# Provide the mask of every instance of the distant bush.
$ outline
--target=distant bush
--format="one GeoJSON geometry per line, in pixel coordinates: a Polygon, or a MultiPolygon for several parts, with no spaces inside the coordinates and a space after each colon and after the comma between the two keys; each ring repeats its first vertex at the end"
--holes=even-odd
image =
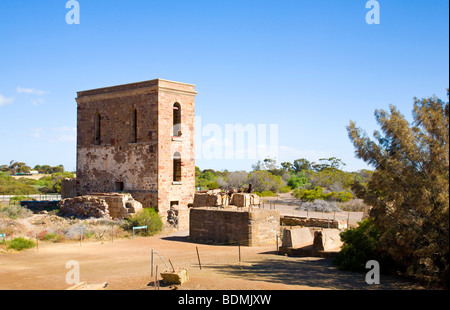
{"type": "Polygon", "coordinates": [[[319,186],[312,189],[303,188],[294,190],[295,191],[291,194],[295,197],[303,201],[311,202],[317,200],[326,200],[331,201],[346,202],[351,200],[354,198],[352,194],[346,191],[336,192],[334,191],[326,193],[323,192],[323,188],[319,186]]]}
{"type": "Polygon", "coordinates": [[[17,205],[1,206],[0,204],[0,216],[4,216],[4,217],[12,219],[25,218],[29,217],[33,215],[32,211],[26,208],[17,205]]]}
{"type": "Polygon", "coordinates": [[[219,185],[218,183],[214,181],[215,182],[211,182],[207,185],[210,190],[213,189],[219,189],[219,185]]]}
{"type": "Polygon", "coordinates": [[[144,208],[143,210],[135,214],[128,218],[124,221],[123,228],[127,230],[132,230],[133,227],[142,226],[147,226],[149,230],[141,230],[135,232],[141,235],[147,236],[151,236],[161,231],[163,224],[161,219],[158,213],[154,209],[148,208],[144,208]]]}
{"type": "Polygon", "coordinates": [[[293,189],[299,188],[309,184],[310,185],[308,182],[308,178],[306,176],[304,172],[300,172],[300,173],[293,175],[287,180],[287,185],[291,187],[293,189]]]}
{"type": "Polygon", "coordinates": [[[260,192],[254,192],[254,194],[258,195],[260,197],[273,197],[276,195],[271,191],[264,191],[260,192]]]}
{"type": "Polygon", "coordinates": [[[339,204],[339,208],[343,211],[352,212],[365,212],[370,207],[364,203],[362,199],[352,199],[352,200],[345,202],[343,202],[339,204]]]}
{"type": "Polygon", "coordinates": [[[284,186],[280,187],[280,193],[288,193],[293,189],[289,186],[284,186]]]}
{"type": "Polygon", "coordinates": [[[298,210],[308,211],[321,212],[339,212],[341,211],[337,203],[333,201],[315,200],[316,201],[302,203],[297,209],[298,210]]]}
{"type": "Polygon", "coordinates": [[[8,249],[13,249],[19,251],[26,249],[35,247],[36,243],[31,240],[20,237],[17,237],[12,240],[8,247],[8,249]]]}
{"type": "Polygon", "coordinates": [[[10,198],[10,203],[13,202],[19,202],[23,200],[25,200],[28,198],[25,196],[22,195],[18,196],[14,196],[10,198]]]}

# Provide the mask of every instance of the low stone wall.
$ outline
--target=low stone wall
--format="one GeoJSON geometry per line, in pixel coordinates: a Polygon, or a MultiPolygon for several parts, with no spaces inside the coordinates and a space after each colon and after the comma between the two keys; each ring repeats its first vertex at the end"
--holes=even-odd
{"type": "Polygon", "coordinates": [[[142,209],[142,205],[139,201],[134,200],[131,194],[123,193],[95,193],[93,194],[86,195],[86,197],[97,197],[105,200],[109,207],[109,213],[112,218],[124,218],[131,214],[138,212],[142,209]]]}
{"type": "Polygon", "coordinates": [[[227,209],[213,208],[190,208],[190,240],[200,242],[208,242],[224,244],[239,244],[245,246],[254,246],[272,244],[276,244],[276,237],[279,232],[280,226],[280,215],[278,210],[264,210],[248,208],[231,208],[227,209]]]}
{"type": "Polygon", "coordinates": [[[95,217],[96,218],[124,218],[143,209],[142,208],[142,204],[134,199],[130,194],[114,193],[99,193],[97,194],[93,194],[60,200],[59,206],[63,215],[72,216],[83,218],[95,217]]]}
{"type": "Polygon", "coordinates": [[[312,227],[331,228],[342,229],[346,229],[347,225],[345,221],[341,220],[328,219],[324,218],[310,218],[302,217],[286,216],[282,216],[280,220],[282,225],[287,226],[293,226],[312,227]]]}

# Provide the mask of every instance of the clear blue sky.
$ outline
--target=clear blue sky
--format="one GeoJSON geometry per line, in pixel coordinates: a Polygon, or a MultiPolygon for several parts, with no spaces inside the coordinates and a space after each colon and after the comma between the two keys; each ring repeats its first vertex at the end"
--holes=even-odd
{"type": "MultiPolygon", "coordinates": [[[[201,117],[202,125],[216,124],[222,128],[227,124],[278,124],[278,163],[302,157],[315,162],[322,157],[338,157],[347,164],[346,170],[353,171],[368,167],[364,162],[354,157],[354,148],[349,139],[345,128],[352,119],[370,135],[378,128],[373,115],[375,108],[388,109],[389,104],[395,104],[410,120],[413,98],[435,95],[447,101],[446,89],[449,85],[449,4],[447,0],[420,1],[380,0],[380,25],[366,24],[366,0],[281,1],[255,0],[162,1],[140,0],[80,0],[80,25],[66,24],[66,0],[0,0],[0,164],[7,164],[10,160],[23,161],[32,166],[37,164],[64,165],[67,170],[74,170],[76,165],[76,91],[159,78],[195,84],[197,89],[196,114],[201,117]]],[[[255,159],[199,159],[195,163],[202,169],[250,170],[255,159]]]]}

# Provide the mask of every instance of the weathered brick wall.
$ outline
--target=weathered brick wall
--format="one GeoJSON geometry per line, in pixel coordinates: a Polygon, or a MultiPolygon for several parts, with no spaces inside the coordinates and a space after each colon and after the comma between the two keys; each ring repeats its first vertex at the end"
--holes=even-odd
{"type": "Polygon", "coordinates": [[[123,182],[123,191],[129,193],[145,207],[155,208],[165,221],[172,201],[185,206],[193,201],[195,185],[194,135],[195,99],[196,94],[194,85],[156,79],[143,82],[78,92],[77,149],[77,195],[84,195],[95,192],[114,192],[116,182],[123,182]],[[173,139],[173,107],[176,102],[181,105],[182,138],[173,139]],[[180,183],[173,184],[173,155],[176,151],[182,155],[182,179],[180,183]],[[97,112],[101,115],[101,145],[95,145],[94,119],[97,112]],[[136,108],[137,132],[137,143],[131,143],[131,110],[136,108]]]}
{"type": "Polygon", "coordinates": [[[279,232],[280,224],[280,216],[278,210],[263,210],[257,209],[250,211],[243,209],[239,209],[232,210],[228,209],[190,208],[190,239],[194,241],[213,242],[228,244],[240,244],[246,246],[254,246],[272,244],[276,243],[276,236],[279,232]]]}

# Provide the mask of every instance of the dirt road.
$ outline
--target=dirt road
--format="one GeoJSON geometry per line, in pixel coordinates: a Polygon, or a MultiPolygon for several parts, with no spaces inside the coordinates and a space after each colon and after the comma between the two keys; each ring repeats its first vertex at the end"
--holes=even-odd
{"type": "MultiPolygon", "coordinates": [[[[182,285],[179,289],[194,290],[258,290],[349,289],[419,289],[420,287],[399,278],[382,276],[380,285],[366,285],[364,273],[341,272],[328,259],[316,258],[298,258],[275,255],[275,246],[253,247],[241,247],[241,263],[237,246],[227,246],[196,244],[187,241],[187,232],[180,232],[164,236],[140,237],[133,239],[118,239],[111,241],[76,243],[39,243],[39,249],[31,249],[16,253],[0,254],[0,289],[47,290],[61,290],[69,288],[71,284],[66,284],[66,275],[71,269],[66,268],[66,263],[71,260],[78,261],[80,269],[80,280],[92,284],[108,282],[107,290],[137,290],[154,289],[153,277],[151,277],[151,250],[157,251],[168,265],[169,258],[175,267],[186,267],[189,271],[190,281],[182,285]],[[199,268],[196,247],[199,251],[202,269],[199,268]]],[[[155,263],[161,272],[165,268],[164,263],[155,254],[155,263]]],[[[171,289],[161,284],[161,289],[171,289]]]]}

